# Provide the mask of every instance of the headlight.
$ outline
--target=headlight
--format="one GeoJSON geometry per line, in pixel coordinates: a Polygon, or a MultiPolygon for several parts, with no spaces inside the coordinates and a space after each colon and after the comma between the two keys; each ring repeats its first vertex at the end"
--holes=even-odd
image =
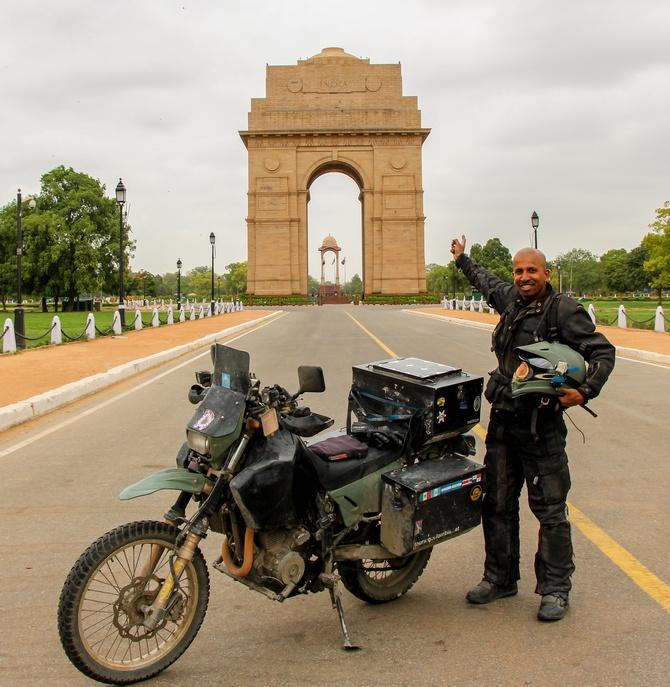
{"type": "Polygon", "coordinates": [[[209,456],[210,452],[210,438],[203,434],[189,429],[187,432],[187,443],[190,449],[202,455],[209,456]]]}

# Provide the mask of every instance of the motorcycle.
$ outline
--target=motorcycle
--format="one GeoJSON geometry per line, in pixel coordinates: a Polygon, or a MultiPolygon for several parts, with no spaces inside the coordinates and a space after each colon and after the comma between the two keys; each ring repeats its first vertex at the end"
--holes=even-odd
{"type": "Polygon", "coordinates": [[[343,613],[341,586],[366,603],[381,604],[405,595],[425,570],[434,545],[476,527],[480,523],[483,467],[468,458],[475,454],[474,437],[465,433],[478,421],[483,381],[456,368],[411,358],[398,358],[354,367],[346,427],[312,443],[305,442],[333,425],[333,420],[298,404],[302,394],[326,391],[322,368],[306,365],[298,367],[298,391],[292,394],[279,385],[265,386],[250,372],[249,354],[217,343],[211,348],[213,371],[196,372],[197,383],[189,391],[189,400],[198,406],[186,429],[186,441],[177,454],[177,466],[157,472],[122,490],[122,501],[168,489],[180,492],[162,521],[132,522],[113,529],[91,544],[74,564],[64,584],[58,606],[58,630],[65,653],[78,670],[97,681],[125,685],[155,676],[178,659],[198,634],[208,606],[210,578],[199,544],[210,532],[223,535],[220,555],[211,568],[279,603],[302,594],[328,591],[339,621],[346,649],[355,649],[343,613]]]}

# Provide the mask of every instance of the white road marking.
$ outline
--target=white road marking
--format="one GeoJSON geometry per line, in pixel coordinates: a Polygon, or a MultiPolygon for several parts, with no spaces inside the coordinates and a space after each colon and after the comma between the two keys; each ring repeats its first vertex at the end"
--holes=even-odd
{"type": "MultiPolygon", "coordinates": [[[[17,451],[94,413],[161,379],[186,366],[191,364],[196,360],[209,354],[209,345],[207,350],[190,358],[186,361],[167,370],[138,385],[80,413],[34,435],[7,448],[0,450],[0,459],[17,451]]],[[[231,343],[249,334],[257,331],[277,321],[289,313],[285,311],[271,320],[255,328],[246,331],[225,342],[226,344],[231,343]]]]}

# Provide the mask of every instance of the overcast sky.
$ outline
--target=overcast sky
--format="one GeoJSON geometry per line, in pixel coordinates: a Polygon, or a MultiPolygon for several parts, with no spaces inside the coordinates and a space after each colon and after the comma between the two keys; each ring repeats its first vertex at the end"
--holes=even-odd
{"type": "MultiPolygon", "coordinates": [[[[424,126],[433,130],[423,146],[424,209],[426,216],[426,262],[447,263],[450,237],[465,233],[470,244],[496,236],[513,251],[530,243],[532,210],[540,215],[538,242],[549,258],[576,246],[600,254],[611,248],[637,246],[659,206],[670,199],[670,2],[666,0],[550,1],[536,0],[294,1],[148,0],[3,0],[0,24],[0,133],[0,203],[11,202],[20,186],[25,193],[38,192],[40,175],[62,163],[104,182],[111,197],[119,177],[126,183],[136,254],[131,267],[161,273],[174,270],[179,257],[187,270],[210,262],[209,232],[217,235],[217,272],[230,262],[246,260],[247,155],[237,131],[246,129],[251,97],[265,97],[265,64],[292,64],[334,45],[374,63],[402,63],[403,94],[417,96],[424,126]]],[[[329,174],[314,182],[310,207],[310,273],[318,277],[318,247],[326,233],[335,235],[347,259],[347,278],[362,270],[360,212],[355,184],[340,174],[329,174]]]]}

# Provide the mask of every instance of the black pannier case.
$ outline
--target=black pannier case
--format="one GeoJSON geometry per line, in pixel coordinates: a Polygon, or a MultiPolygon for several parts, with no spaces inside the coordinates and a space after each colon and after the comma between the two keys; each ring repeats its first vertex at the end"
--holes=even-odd
{"type": "Polygon", "coordinates": [[[485,467],[462,456],[448,455],[440,459],[429,460],[387,473],[382,476],[383,484],[381,527],[381,543],[386,549],[399,556],[407,555],[463,533],[475,527],[480,523],[484,471],[485,467]]]}
{"type": "Polygon", "coordinates": [[[399,421],[417,413],[422,413],[422,424],[420,429],[419,446],[466,432],[479,422],[483,381],[481,376],[471,375],[457,368],[416,358],[394,358],[385,360],[354,366],[350,409],[361,420],[370,422],[399,421]]]}

